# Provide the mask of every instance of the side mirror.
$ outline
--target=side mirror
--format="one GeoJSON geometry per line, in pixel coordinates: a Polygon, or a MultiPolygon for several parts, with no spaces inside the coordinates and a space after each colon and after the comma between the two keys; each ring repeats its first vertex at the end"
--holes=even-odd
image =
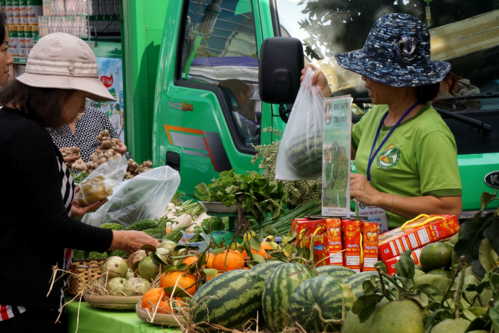
{"type": "Polygon", "coordinates": [[[289,111],[285,110],[284,104],[293,104],[296,98],[300,85],[301,70],[305,67],[304,61],[303,48],[301,41],[295,38],[285,37],[272,37],[264,40],[261,47],[259,67],[259,94],[262,101],[267,103],[280,105],[279,111],[280,115],[284,122],[287,122],[289,111]]]}

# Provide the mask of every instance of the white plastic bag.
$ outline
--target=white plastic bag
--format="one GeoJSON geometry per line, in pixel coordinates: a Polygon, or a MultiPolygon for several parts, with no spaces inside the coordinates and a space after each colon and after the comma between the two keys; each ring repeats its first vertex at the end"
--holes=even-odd
{"type": "Polygon", "coordinates": [[[82,220],[84,223],[95,226],[100,226],[105,223],[118,223],[126,227],[138,221],[148,219],[155,219],[161,217],[169,203],[173,197],[180,183],[180,176],[178,172],[167,166],[162,166],[138,175],[131,179],[122,183],[118,188],[115,188],[115,193],[109,200],[109,201],[93,213],[86,214],[82,220]]]}
{"type": "Polygon", "coordinates": [[[80,184],[80,191],[75,196],[74,201],[82,206],[87,206],[97,201],[102,200],[112,195],[115,187],[122,183],[128,166],[126,157],[121,157],[107,162],[100,165],[80,184]]]}
{"type": "Polygon", "coordinates": [[[283,180],[303,180],[320,178],[322,171],[323,126],[324,97],[318,86],[312,84],[314,72],[309,67],[306,72],[296,99],[291,112],[279,149],[276,164],[276,178],[283,180]]]}

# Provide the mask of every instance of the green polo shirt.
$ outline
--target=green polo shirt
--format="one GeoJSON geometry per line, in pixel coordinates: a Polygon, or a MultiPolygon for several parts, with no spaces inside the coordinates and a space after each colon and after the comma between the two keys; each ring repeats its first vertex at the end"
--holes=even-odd
{"type": "MultiPolygon", "coordinates": [[[[416,116],[404,121],[397,127],[378,153],[371,166],[371,179],[370,184],[379,191],[405,197],[414,197],[430,195],[435,197],[462,196],[461,184],[457,160],[457,150],[454,136],[437,111],[428,103],[419,112],[416,116]]],[[[369,157],[380,121],[388,109],[388,105],[376,105],[353,127],[352,136],[352,144],[356,151],[355,165],[357,174],[367,175],[367,168],[369,157]]],[[[407,220],[394,214],[392,219],[387,211],[388,223],[390,227],[398,227],[407,220]]],[[[392,127],[382,126],[374,151],[388,134],[392,127]]]]}

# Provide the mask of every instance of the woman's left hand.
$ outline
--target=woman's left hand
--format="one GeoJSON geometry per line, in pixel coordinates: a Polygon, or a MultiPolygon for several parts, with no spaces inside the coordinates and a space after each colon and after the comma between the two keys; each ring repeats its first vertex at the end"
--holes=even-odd
{"type": "Polygon", "coordinates": [[[112,139],[113,143],[114,141],[116,145],[116,147],[115,151],[120,154],[123,155],[127,152],[127,146],[122,143],[119,139],[112,139]]]}
{"type": "MultiPolygon", "coordinates": [[[[93,203],[87,206],[82,206],[77,203],[73,201],[72,203],[71,210],[71,217],[81,217],[87,213],[95,212],[97,210],[104,204],[109,201],[108,200],[107,198],[93,203]]],[[[79,186],[75,188],[75,193],[77,193],[81,190],[79,186]]]]}
{"type": "Polygon", "coordinates": [[[365,176],[357,174],[351,174],[351,180],[350,191],[351,197],[356,199],[363,204],[367,206],[379,206],[379,198],[380,192],[373,188],[367,180],[365,176]]]}

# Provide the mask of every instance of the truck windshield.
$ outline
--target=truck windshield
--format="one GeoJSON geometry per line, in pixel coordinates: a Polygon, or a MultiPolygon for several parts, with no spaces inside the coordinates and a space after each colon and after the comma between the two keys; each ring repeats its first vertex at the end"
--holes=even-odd
{"type": "MultiPolygon", "coordinates": [[[[499,92],[499,1],[495,0],[472,1],[452,0],[431,0],[427,1],[411,0],[276,0],[282,36],[290,36],[302,40],[306,62],[317,64],[326,75],[330,86],[335,95],[351,94],[355,98],[367,97],[367,93],[360,75],[340,68],[333,57],[335,53],[348,52],[361,49],[374,22],[383,15],[396,12],[405,12],[417,18],[430,27],[432,59],[448,61],[452,66],[452,72],[458,76],[458,86],[453,89],[453,95],[464,96],[499,92]]],[[[449,100],[433,104],[446,111],[494,111],[499,112],[499,98],[486,98],[449,100]]],[[[444,81],[439,98],[451,98],[448,86],[444,81]]],[[[471,112],[466,112],[467,117],[477,117],[471,112]]]]}

